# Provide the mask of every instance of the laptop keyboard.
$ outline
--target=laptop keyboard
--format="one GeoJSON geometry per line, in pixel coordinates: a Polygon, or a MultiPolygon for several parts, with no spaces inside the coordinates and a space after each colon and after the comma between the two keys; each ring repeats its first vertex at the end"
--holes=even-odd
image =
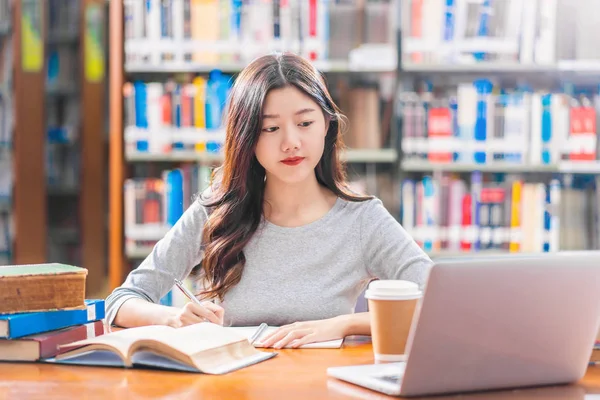
{"type": "Polygon", "coordinates": [[[401,362],[392,364],[384,365],[380,365],[381,369],[376,372],[371,374],[373,378],[394,384],[399,384],[403,378],[405,370],[406,364],[405,362],[401,362]]]}
{"type": "Polygon", "coordinates": [[[386,375],[374,376],[378,379],[384,380],[384,381],[396,384],[399,384],[403,376],[402,374],[388,374],[390,375],[386,375]]]}

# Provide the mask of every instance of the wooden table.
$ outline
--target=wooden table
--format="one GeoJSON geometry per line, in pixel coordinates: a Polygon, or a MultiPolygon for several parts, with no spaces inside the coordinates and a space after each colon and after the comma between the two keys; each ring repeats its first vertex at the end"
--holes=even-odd
{"type": "MultiPolygon", "coordinates": [[[[390,397],[325,376],[327,367],[334,366],[373,363],[372,348],[367,338],[349,338],[342,349],[329,349],[283,350],[274,358],[250,367],[222,376],[218,376],[150,370],[128,370],[117,368],[80,367],[37,363],[0,363],[0,399],[62,399],[66,398],[85,399],[147,399],[281,399],[285,400],[302,399],[312,400],[325,399],[390,399],[390,397]]],[[[566,399],[591,400],[586,394],[600,394],[600,367],[590,367],[586,376],[580,383],[573,385],[509,391],[500,391],[448,397],[471,399],[566,399]]]]}

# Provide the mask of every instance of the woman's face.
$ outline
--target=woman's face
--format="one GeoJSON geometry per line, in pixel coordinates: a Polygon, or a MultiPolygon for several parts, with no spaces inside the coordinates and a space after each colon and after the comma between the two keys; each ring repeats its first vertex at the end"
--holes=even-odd
{"type": "Polygon", "coordinates": [[[276,180],[286,183],[297,183],[314,176],[314,169],[322,157],[327,129],[324,115],[319,105],[297,88],[293,86],[288,86],[283,88],[271,90],[266,97],[263,108],[263,121],[255,153],[259,162],[266,171],[267,180],[276,180]]]}

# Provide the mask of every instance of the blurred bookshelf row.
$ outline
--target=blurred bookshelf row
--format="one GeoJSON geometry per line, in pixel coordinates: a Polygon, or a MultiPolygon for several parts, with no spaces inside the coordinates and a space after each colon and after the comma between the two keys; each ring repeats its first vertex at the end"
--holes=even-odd
{"type": "Polygon", "coordinates": [[[536,0],[532,1],[508,0],[497,1],[451,0],[402,0],[402,20],[403,42],[402,63],[407,69],[437,71],[443,70],[488,72],[488,67],[493,71],[511,70],[518,71],[582,71],[593,69],[598,72],[600,54],[593,40],[598,29],[596,17],[598,4],[593,0],[536,0]]]}
{"type": "Polygon", "coordinates": [[[469,83],[461,83],[453,87],[434,87],[426,84],[416,91],[400,92],[397,105],[402,123],[402,140],[403,168],[407,171],[424,171],[437,169],[451,171],[481,170],[490,172],[515,171],[579,173],[600,173],[600,144],[597,127],[600,116],[600,95],[597,88],[572,87],[570,93],[522,88],[509,88],[494,84],[491,79],[479,79],[469,83]]]}
{"type": "Polygon", "coordinates": [[[397,64],[395,46],[397,3],[389,0],[364,2],[317,0],[306,1],[292,0],[244,1],[240,0],[224,1],[215,0],[203,1],[177,0],[148,2],[147,7],[135,0],[124,0],[125,71],[130,72],[169,72],[182,71],[205,72],[208,67],[237,72],[251,60],[266,52],[281,51],[291,51],[312,60],[319,69],[326,72],[370,69],[376,70],[395,71],[397,64]],[[364,57],[376,53],[377,57],[364,57]]]}

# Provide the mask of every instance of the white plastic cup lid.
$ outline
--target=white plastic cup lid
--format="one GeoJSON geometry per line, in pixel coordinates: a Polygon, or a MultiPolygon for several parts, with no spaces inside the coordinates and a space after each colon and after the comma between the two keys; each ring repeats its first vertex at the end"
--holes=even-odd
{"type": "Polygon", "coordinates": [[[365,294],[365,298],[378,299],[388,298],[391,299],[412,299],[421,297],[422,293],[417,283],[403,280],[377,280],[372,282],[371,282],[365,294]]]}

